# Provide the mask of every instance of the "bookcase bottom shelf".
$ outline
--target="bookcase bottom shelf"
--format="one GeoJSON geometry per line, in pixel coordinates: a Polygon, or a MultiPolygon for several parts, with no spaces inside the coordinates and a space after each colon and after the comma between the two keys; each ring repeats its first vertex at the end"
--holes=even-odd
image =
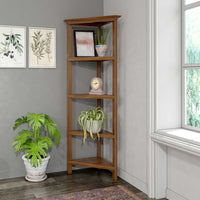
{"type": "Polygon", "coordinates": [[[96,157],[90,157],[90,158],[74,159],[70,161],[69,160],[69,164],[73,165],[77,165],[81,166],[90,167],[101,169],[115,170],[114,169],[114,168],[112,164],[113,163],[111,163],[106,160],[102,158],[96,157]]]}

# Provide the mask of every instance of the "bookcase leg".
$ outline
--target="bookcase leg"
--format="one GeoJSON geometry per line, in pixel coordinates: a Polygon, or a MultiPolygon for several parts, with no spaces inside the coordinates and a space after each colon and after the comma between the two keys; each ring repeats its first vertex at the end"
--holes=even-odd
{"type": "Polygon", "coordinates": [[[117,182],[117,169],[114,169],[113,172],[112,177],[114,182],[117,182]]]}
{"type": "Polygon", "coordinates": [[[67,149],[68,147],[68,151],[67,154],[68,152],[67,157],[68,155],[67,162],[67,174],[72,174],[72,164],[71,164],[68,162],[72,160],[72,136],[70,135],[68,135],[67,140],[68,138],[67,145],[68,143],[67,149]]]}
{"type": "Polygon", "coordinates": [[[97,157],[100,158],[101,158],[101,138],[99,138],[97,144],[97,157]]]}
{"type": "Polygon", "coordinates": [[[72,166],[73,165],[69,164],[67,166],[67,174],[70,175],[72,174],[72,166]]]}

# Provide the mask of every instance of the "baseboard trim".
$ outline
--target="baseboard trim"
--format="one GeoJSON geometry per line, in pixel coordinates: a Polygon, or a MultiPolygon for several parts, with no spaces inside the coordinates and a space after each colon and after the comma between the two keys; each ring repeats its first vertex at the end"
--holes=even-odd
{"type": "Polygon", "coordinates": [[[146,194],[147,194],[147,184],[143,182],[143,181],[132,175],[124,170],[120,168],[118,171],[118,176],[126,181],[132,185],[140,190],[146,194]]]}
{"type": "Polygon", "coordinates": [[[167,199],[172,200],[189,200],[184,197],[180,195],[168,188],[167,191],[167,199]]]}
{"type": "Polygon", "coordinates": [[[14,171],[0,171],[0,180],[12,178],[22,177],[25,176],[25,170],[16,170],[14,171]]]}

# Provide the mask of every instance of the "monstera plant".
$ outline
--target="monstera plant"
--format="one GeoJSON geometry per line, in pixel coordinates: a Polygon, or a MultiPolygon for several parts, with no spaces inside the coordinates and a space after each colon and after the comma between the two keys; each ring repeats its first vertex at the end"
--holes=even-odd
{"type": "Polygon", "coordinates": [[[14,137],[14,141],[12,145],[16,154],[17,153],[24,150],[24,154],[22,158],[24,161],[26,170],[27,170],[27,174],[25,178],[30,181],[38,182],[42,180],[46,179],[46,168],[50,157],[47,153],[52,146],[54,141],[59,147],[61,135],[60,131],[58,129],[58,125],[52,121],[52,120],[47,114],[42,114],[28,113],[27,116],[23,116],[17,119],[16,120],[12,130],[18,129],[18,127],[26,124],[28,129],[23,129],[19,131],[17,136],[14,137]],[[44,172],[38,172],[41,167],[44,172]]]}

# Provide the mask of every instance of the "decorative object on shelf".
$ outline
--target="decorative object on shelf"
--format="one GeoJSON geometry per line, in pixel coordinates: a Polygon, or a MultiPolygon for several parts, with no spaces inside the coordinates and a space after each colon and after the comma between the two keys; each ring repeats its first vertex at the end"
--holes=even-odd
{"type": "Polygon", "coordinates": [[[105,43],[106,43],[107,38],[109,31],[109,30],[107,31],[103,29],[102,31],[103,33],[102,38],[100,33],[100,29],[98,26],[97,33],[97,37],[98,45],[96,45],[96,50],[99,57],[104,57],[106,55],[108,47],[105,43]]]}
{"type": "Polygon", "coordinates": [[[42,114],[28,113],[27,116],[23,116],[17,119],[12,129],[15,130],[20,126],[26,124],[28,125],[27,130],[23,129],[19,131],[17,136],[14,137],[14,141],[12,145],[16,154],[21,151],[25,151],[24,152],[23,158],[26,170],[26,175],[25,179],[32,182],[39,182],[44,180],[47,178],[46,171],[48,161],[50,157],[47,153],[52,146],[54,141],[59,147],[61,133],[59,132],[57,124],[53,122],[51,118],[47,114],[42,114]]]}
{"type": "Polygon", "coordinates": [[[85,31],[75,30],[74,33],[75,49],[75,56],[95,56],[95,46],[94,35],[94,31],[89,31],[83,30],[85,31]]]}
{"type": "Polygon", "coordinates": [[[106,115],[102,110],[100,107],[94,108],[90,107],[89,110],[84,111],[83,110],[79,116],[78,121],[79,125],[83,128],[84,136],[83,141],[84,143],[87,137],[87,130],[90,134],[90,136],[93,140],[93,134],[96,133],[99,139],[99,133],[103,127],[105,122],[106,116],[106,115]]]}
{"type": "Polygon", "coordinates": [[[98,77],[94,77],[93,79],[92,77],[91,84],[91,89],[89,93],[89,94],[96,95],[103,95],[104,93],[102,89],[103,84],[102,79],[98,77]]]}
{"type": "Polygon", "coordinates": [[[26,29],[25,27],[15,26],[0,26],[0,68],[25,68],[26,66],[26,29]]]}
{"type": "Polygon", "coordinates": [[[30,27],[29,30],[29,68],[56,68],[56,29],[54,28],[38,28],[30,27]]]}

